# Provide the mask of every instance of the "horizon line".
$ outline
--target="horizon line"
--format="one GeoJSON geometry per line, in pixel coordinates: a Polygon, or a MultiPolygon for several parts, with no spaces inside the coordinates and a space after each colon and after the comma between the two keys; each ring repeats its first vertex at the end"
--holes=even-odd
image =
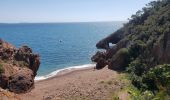
{"type": "Polygon", "coordinates": [[[121,21],[118,20],[116,21],[83,21],[77,22],[79,21],[67,22],[0,22],[0,24],[42,24],[55,23],[87,23],[100,22],[129,22],[126,20],[121,20],[123,21],[119,20],[121,21]]]}

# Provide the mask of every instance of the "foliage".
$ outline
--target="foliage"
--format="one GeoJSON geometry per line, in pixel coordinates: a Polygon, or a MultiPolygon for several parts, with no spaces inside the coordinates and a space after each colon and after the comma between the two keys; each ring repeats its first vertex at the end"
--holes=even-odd
{"type": "Polygon", "coordinates": [[[146,47],[146,45],[143,41],[139,40],[136,40],[130,47],[129,52],[131,56],[131,57],[135,58],[139,56],[139,55],[143,53],[146,47]]]}
{"type": "Polygon", "coordinates": [[[124,57],[126,62],[127,63],[129,56],[129,52],[127,48],[122,48],[118,51],[117,52],[115,55],[116,59],[118,57],[124,57]]]}
{"type": "Polygon", "coordinates": [[[144,63],[139,59],[135,59],[137,60],[132,61],[129,65],[127,69],[128,72],[132,74],[134,74],[138,76],[141,76],[143,74],[147,67],[145,63],[144,63]]]}
{"type": "Polygon", "coordinates": [[[129,54],[129,50],[126,48],[122,48],[118,51],[117,52],[115,55],[116,60],[118,58],[122,59],[120,58],[124,58],[123,61],[124,63],[121,65],[126,66],[127,66],[130,60],[129,54]]]}
{"type": "Polygon", "coordinates": [[[124,24],[124,27],[123,27],[118,31],[123,33],[122,39],[128,39],[128,43],[125,50],[125,48],[120,49],[116,54],[127,55],[129,56],[123,56],[125,57],[127,61],[124,65],[128,66],[126,70],[130,74],[133,85],[138,88],[141,92],[142,96],[141,98],[145,99],[149,99],[157,97],[162,99],[163,98],[168,95],[170,95],[170,64],[166,64],[162,63],[158,57],[154,55],[153,56],[154,49],[156,46],[160,46],[162,50],[166,48],[166,42],[167,37],[170,32],[170,0],[160,0],[156,1],[151,2],[145,7],[141,10],[137,11],[136,14],[132,15],[128,23],[124,24]]]}
{"type": "Polygon", "coordinates": [[[149,70],[145,75],[143,79],[144,83],[146,83],[149,87],[147,88],[151,88],[153,86],[157,86],[155,87],[159,89],[159,90],[163,88],[164,87],[166,88],[167,92],[169,92],[170,95],[170,91],[168,91],[168,90],[170,86],[170,64],[165,64],[163,65],[159,65],[149,70]]]}

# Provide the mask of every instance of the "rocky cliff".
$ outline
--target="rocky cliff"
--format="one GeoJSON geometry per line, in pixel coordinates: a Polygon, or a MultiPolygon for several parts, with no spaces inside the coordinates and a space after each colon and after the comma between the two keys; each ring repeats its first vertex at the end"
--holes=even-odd
{"type": "Polygon", "coordinates": [[[0,41],[0,87],[4,89],[10,89],[8,90],[17,93],[22,93],[26,92],[30,90],[34,87],[34,77],[36,76],[38,68],[39,68],[40,62],[40,58],[38,54],[34,54],[32,51],[32,49],[27,46],[22,46],[22,47],[18,49],[9,43],[4,41],[1,38],[0,41]]]}
{"type": "Polygon", "coordinates": [[[96,66],[97,69],[100,69],[108,65],[108,68],[120,71],[126,71],[131,74],[131,79],[133,84],[137,87],[143,91],[148,90],[154,91],[157,90],[161,90],[161,86],[165,88],[166,92],[169,91],[170,85],[170,77],[169,79],[170,73],[169,65],[170,63],[170,0],[157,0],[159,1],[155,1],[151,2],[145,7],[134,15],[132,15],[132,16],[128,23],[124,24],[124,26],[117,31],[105,38],[100,41],[95,45],[99,49],[103,49],[106,51],[99,51],[91,58],[92,60],[93,61],[97,63],[96,66]],[[151,78],[150,74],[152,71],[155,78],[151,78]],[[156,76],[158,72],[155,71],[158,69],[159,73],[160,76],[156,76]],[[114,44],[114,46],[109,46],[110,43],[114,44]],[[167,74],[164,77],[163,74],[167,74]],[[163,82],[157,82],[158,80],[163,82]]]}

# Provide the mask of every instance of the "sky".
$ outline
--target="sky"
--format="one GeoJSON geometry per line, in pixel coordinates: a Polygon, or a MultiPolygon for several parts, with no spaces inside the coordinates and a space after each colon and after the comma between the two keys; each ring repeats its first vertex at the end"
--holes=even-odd
{"type": "Polygon", "coordinates": [[[0,0],[0,23],[24,23],[26,22],[31,23],[52,22],[80,22],[109,21],[126,21],[133,14],[137,11],[141,9],[148,3],[154,0],[0,0]]]}

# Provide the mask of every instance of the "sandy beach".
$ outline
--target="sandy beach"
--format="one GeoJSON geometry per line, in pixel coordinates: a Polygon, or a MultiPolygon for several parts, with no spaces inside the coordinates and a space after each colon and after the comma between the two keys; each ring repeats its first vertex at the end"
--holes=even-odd
{"type": "Polygon", "coordinates": [[[59,74],[54,77],[44,80],[36,82],[35,83],[35,88],[30,92],[23,94],[19,94],[19,97],[23,100],[111,100],[114,98],[115,92],[119,97],[119,99],[123,100],[127,100],[127,98],[128,94],[126,93],[120,92],[126,85],[126,83],[122,82],[120,79],[120,74],[115,71],[110,70],[106,68],[105,68],[101,70],[94,70],[94,68],[84,68],[82,69],[74,70],[67,72],[63,72],[59,74]]]}

